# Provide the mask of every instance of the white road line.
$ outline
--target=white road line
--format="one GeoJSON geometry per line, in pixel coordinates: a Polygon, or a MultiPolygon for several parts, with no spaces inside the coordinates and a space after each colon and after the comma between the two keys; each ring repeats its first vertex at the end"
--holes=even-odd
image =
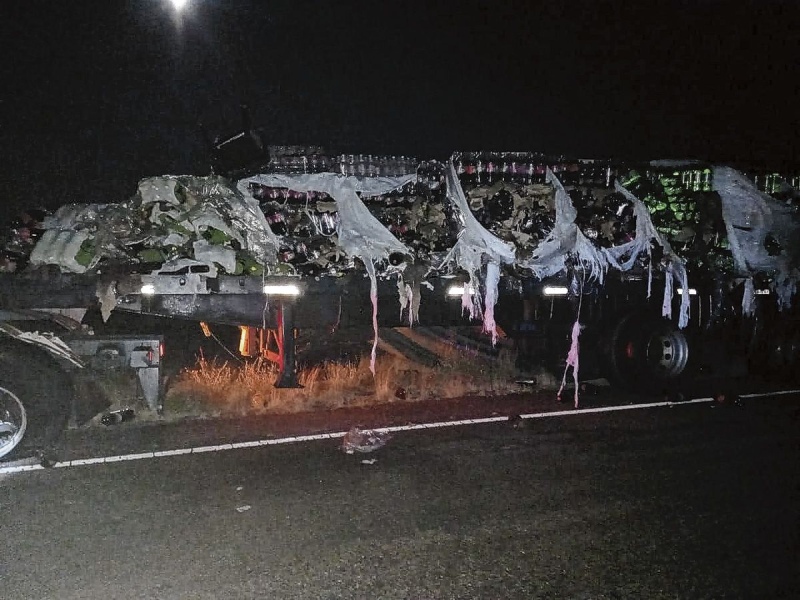
{"type": "MultiPolygon", "coordinates": [[[[345,437],[347,431],[294,436],[288,437],[169,450],[102,457],[78,459],[56,463],[55,468],[64,468],[185,455],[224,451],[238,449],[312,441],[329,440],[345,437]]],[[[661,402],[557,411],[521,414],[520,419],[535,419],[652,408],[663,407],[676,407],[693,404],[714,402],[714,398],[699,398],[680,402],[661,402]]],[[[459,420],[373,428],[380,432],[398,432],[475,425],[507,421],[509,416],[495,416],[484,418],[459,420]]],[[[44,470],[38,463],[0,467],[0,474],[4,474],[44,470]]],[[[739,398],[755,398],[795,394],[800,394],[800,390],[784,390],[764,393],[742,394],[739,398]]]]}
{"type": "Polygon", "coordinates": [[[189,454],[192,452],[192,448],[187,448],[183,449],[180,449],[154,452],[154,457],[171,456],[181,455],[185,454],[189,454]]]}
{"type": "Polygon", "coordinates": [[[232,448],[234,449],[247,448],[258,447],[261,445],[261,441],[256,441],[235,443],[231,444],[232,448]]]}
{"type": "Polygon", "coordinates": [[[38,465],[21,465],[13,467],[0,468],[0,474],[20,472],[33,471],[40,470],[44,470],[44,466],[38,465]]]}
{"type": "Polygon", "coordinates": [[[764,397],[785,395],[796,394],[800,394],[800,389],[795,389],[793,390],[786,390],[771,392],[759,393],[745,394],[739,395],[739,398],[755,398],[764,397]]]}

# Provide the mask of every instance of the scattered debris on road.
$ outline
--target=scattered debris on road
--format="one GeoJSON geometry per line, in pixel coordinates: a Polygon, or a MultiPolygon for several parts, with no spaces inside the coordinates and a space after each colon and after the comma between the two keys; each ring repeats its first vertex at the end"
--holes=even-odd
{"type": "Polygon", "coordinates": [[[252,508],[251,505],[244,505],[236,507],[236,511],[240,513],[242,513],[248,511],[252,508]]]}
{"type": "Polygon", "coordinates": [[[106,413],[101,417],[101,421],[104,425],[109,426],[133,420],[135,417],[135,411],[131,408],[126,408],[124,409],[118,410],[106,413]]]}
{"type": "Polygon", "coordinates": [[[392,436],[389,432],[383,432],[372,430],[363,430],[357,427],[352,427],[343,438],[342,445],[343,451],[350,455],[356,452],[366,453],[374,451],[384,446],[392,436]]]}

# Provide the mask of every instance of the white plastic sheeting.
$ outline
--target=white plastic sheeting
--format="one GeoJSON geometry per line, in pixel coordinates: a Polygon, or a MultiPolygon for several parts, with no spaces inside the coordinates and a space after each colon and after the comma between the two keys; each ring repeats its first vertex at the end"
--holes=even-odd
{"type": "MultiPolygon", "coordinates": [[[[548,169],[546,179],[554,187],[556,216],[554,229],[534,251],[530,259],[517,262],[520,266],[531,269],[537,277],[543,278],[567,271],[569,259],[580,264],[587,276],[602,283],[608,269],[612,267],[622,271],[630,270],[635,264],[638,257],[643,254],[651,255],[652,243],[662,245],[666,259],[665,272],[666,281],[662,314],[669,319],[672,315],[672,284],[674,278],[684,290],[688,288],[688,279],[684,263],[672,250],[669,244],[654,227],[648,210],[642,202],[617,182],[616,188],[633,206],[636,219],[636,233],[634,239],[622,245],[609,248],[596,248],[575,223],[577,213],[568,194],[555,174],[548,169]]],[[[683,294],[681,301],[679,327],[686,327],[689,319],[689,294],[683,294]]]]}
{"type": "MultiPolygon", "coordinates": [[[[793,256],[797,251],[797,223],[791,207],[781,203],[759,190],[744,174],[729,167],[716,166],[713,170],[713,189],[720,195],[724,220],[737,274],[751,279],[755,272],[770,273],[774,275],[773,287],[781,306],[788,306],[796,289],[799,274],[795,262],[798,256],[793,256]],[[770,255],[765,246],[767,235],[772,235],[783,248],[778,255],[770,255]]],[[[745,294],[743,300],[743,312],[751,315],[754,308],[754,296],[745,294]]]]}
{"type": "Polygon", "coordinates": [[[515,259],[514,246],[499,239],[484,228],[472,214],[451,158],[448,169],[445,170],[447,197],[459,212],[462,227],[455,245],[447,254],[441,267],[453,262],[469,274],[469,285],[465,285],[462,300],[462,306],[473,319],[483,316],[484,330],[492,335],[493,343],[497,338],[496,327],[493,310],[498,296],[499,268],[500,264],[512,264],[515,259]],[[481,268],[485,263],[487,267],[484,294],[484,306],[482,311],[480,304],[481,300],[479,293],[481,268]]]}
{"type": "Polygon", "coordinates": [[[90,233],[86,231],[75,231],[52,229],[45,231],[30,255],[30,265],[57,265],[63,270],[76,273],[82,273],[89,269],[97,259],[85,265],[81,264],[76,260],[76,256],[80,251],[82,246],[90,237],[90,233]]]}
{"type": "Polygon", "coordinates": [[[275,261],[279,244],[277,238],[269,228],[257,201],[248,194],[240,194],[221,179],[214,177],[166,176],[144,179],[139,185],[139,203],[150,211],[151,222],[160,223],[161,214],[173,219],[189,230],[196,232],[212,227],[223,232],[240,243],[260,264],[269,264],[275,261]]]}
{"type": "MultiPolygon", "coordinates": [[[[62,206],[55,214],[45,219],[43,225],[46,231],[32,252],[31,264],[55,264],[65,271],[80,273],[92,268],[101,257],[127,257],[125,247],[141,244],[151,247],[164,247],[172,244],[181,245],[211,227],[234,239],[261,264],[270,264],[276,261],[278,243],[256,201],[240,194],[221,179],[215,177],[164,176],[144,179],[140,182],[137,196],[125,203],[104,205],[90,204],[74,204],[62,206]],[[79,262],[75,258],[87,240],[94,255],[79,262]],[[173,221],[176,225],[169,232],[163,234],[164,226],[168,228],[173,221]]],[[[235,268],[235,261],[231,265],[230,252],[211,251],[201,243],[198,249],[209,259],[222,258],[232,273],[235,268]]]]}
{"type": "Polygon", "coordinates": [[[227,273],[233,273],[236,268],[236,251],[228,247],[212,244],[204,240],[197,240],[192,244],[194,256],[196,260],[210,265],[219,264],[227,273]]]}
{"type": "MultiPolygon", "coordinates": [[[[689,316],[690,300],[688,290],[688,275],[683,260],[676,255],[667,241],[656,229],[651,220],[649,211],[642,201],[616,181],[615,186],[616,191],[622,194],[625,199],[632,203],[636,220],[636,231],[634,239],[620,246],[605,249],[604,252],[611,265],[620,270],[625,271],[633,267],[638,256],[645,253],[651,258],[648,275],[652,276],[652,244],[656,243],[663,248],[665,260],[665,285],[662,306],[662,315],[667,318],[672,318],[673,280],[677,280],[681,289],[686,290],[681,297],[679,320],[679,327],[683,328],[688,324],[689,316]]],[[[650,296],[650,278],[648,284],[648,297],[650,296]]]]}
{"type": "Polygon", "coordinates": [[[32,265],[56,264],[62,271],[82,273],[94,267],[103,256],[116,256],[120,254],[121,239],[126,237],[135,242],[141,240],[142,234],[135,223],[135,219],[125,205],[111,204],[70,204],[61,206],[53,215],[46,216],[42,225],[46,231],[38,241],[31,254],[30,261],[32,265]]]}
{"type": "Polygon", "coordinates": [[[254,200],[249,189],[251,182],[273,188],[284,188],[297,192],[322,192],[334,199],[339,216],[338,245],[350,256],[358,257],[364,264],[370,279],[370,296],[372,304],[373,340],[370,367],[374,375],[378,335],[377,308],[377,282],[374,263],[388,258],[390,254],[395,252],[410,256],[414,254],[374,217],[358,196],[366,197],[379,196],[400,188],[416,179],[416,174],[388,178],[384,177],[367,178],[345,177],[331,173],[319,173],[302,175],[262,174],[240,180],[237,184],[238,189],[244,197],[254,200]]]}
{"type": "Polygon", "coordinates": [[[300,175],[264,174],[246,178],[237,182],[238,190],[247,198],[253,199],[248,188],[253,183],[274,188],[284,188],[297,192],[324,192],[335,200],[340,219],[338,234],[338,245],[348,254],[359,258],[364,262],[370,261],[375,262],[386,258],[393,252],[411,255],[411,251],[403,244],[377,220],[359,198],[358,193],[363,197],[379,196],[400,188],[416,179],[416,173],[400,177],[382,177],[368,178],[344,177],[330,172],[300,175]]]}
{"type": "Polygon", "coordinates": [[[568,370],[572,367],[572,372],[574,387],[574,408],[579,408],[579,339],[582,327],[578,319],[576,319],[571,330],[571,344],[568,353],[560,387],[557,393],[557,398],[560,400],[566,384],[568,370]]]}
{"type": "Polygon", "coordinates": [[[494,315],[494,310],[497,300],[500,275],[499,264],[492,262],[487,264],[484,300],[484,308],[483,331],[491,336],[492,344],[495,345],[498,337],[494,315]]]}
{"type": "Polygon", "coordinates": [[[589,277],[602,282],[609,263],[601,250],[596,248],[582,232],[575,222],[577,213],[567,192],[555,174],[548,168],[546,175],[546,181],[555,188],[555,228],[536,249],[529,260],[519,262],[522,267],[530,269],[539,278],[544,278],[566,271],[569,258],[579,261],[589,277]]]}

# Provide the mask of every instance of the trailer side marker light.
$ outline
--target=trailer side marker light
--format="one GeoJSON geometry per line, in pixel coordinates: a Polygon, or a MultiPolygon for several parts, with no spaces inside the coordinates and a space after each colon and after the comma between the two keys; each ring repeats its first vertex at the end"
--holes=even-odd
{"type": "MultiPolygon", "coordinates": [[[[447,295],[451,297],[462,297],[465,292],[465,286],[457,286],[455,285],[448,288],[447,295]]],[[[469,295],[475,295],[475,290],[471,287],[466,286],[466,290],[469,295]]]]}
{"type": "Polygon", "coordinates": [[[770,290],[767,288],[765,289],[759,289],[755,290],[755,294],[758,295],[768,295],[770,294],[770,290]]]}
{"type": "Polygon", "coordinates": [[[288,296],[296,296],[300,295],[300,290],[298,286],[294,284],[268,284],[263,286],[263,292],[265,295],[288,296]]]}
{"type": "Polygon", "coordinates": [[[141,286],[140,292],[143,296],[144,295],[150,296],[155,294],[155,286],[152,284],[145,284],[141,286]]]}
{"type": "MultiPolygon", "coordinates": [[[[691,295],[695,295],[697,294],[697,290],[693,288],[689,288],[688,290],[688,294],[691,295]]],[[[683,294],[683,289],[681,288],[677,288],[677,292],[679,296],[683,294]]]]}
{"type": "Polygon", "coordinates": [[[547,286],[543,288],[543,294],[546,296],[562,296],[567,295],[569,291],[567,287],[559,286],[547,286]]]}

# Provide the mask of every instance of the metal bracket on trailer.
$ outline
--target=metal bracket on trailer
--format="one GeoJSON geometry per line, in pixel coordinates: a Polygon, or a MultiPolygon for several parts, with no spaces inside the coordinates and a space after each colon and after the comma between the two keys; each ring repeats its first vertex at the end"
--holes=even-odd
{"type": "Polygon", "coordinates": [[[74,352],[84,359],[89,366],[99,369],[130,368],[135,371],[145,400],[149,409],[160,412],[161,407],[160,365],[163,336],[150,336],[146,337],[121,335],[111,335],[109,336],[86,336],[66,337],[65,341],[74,352]]]}
{"type": "Polygon", "coordinates": [[[278,326],[277,330],[281,357],[280,367],[278,378],[275,384],[275,388],[297,388],[302,387],[297,380],[295,356],[295,346],[294,309],[292,300],[280,300],[278,310],[278,326]]]}
{"type": "Polygon", "coordinates": [[[277,302],[276,329],[267,329],[249,326],[241,326],[241,335],[239,347],[240,354],[244,356],[259,356],[277,365],[279,369],[278,377],[275,383],[275,388],[298,388],[302,387],[298,382],[296,370],[296,350],[294,320],[294,308],[292,300],[281,299],[277,302]]]}

